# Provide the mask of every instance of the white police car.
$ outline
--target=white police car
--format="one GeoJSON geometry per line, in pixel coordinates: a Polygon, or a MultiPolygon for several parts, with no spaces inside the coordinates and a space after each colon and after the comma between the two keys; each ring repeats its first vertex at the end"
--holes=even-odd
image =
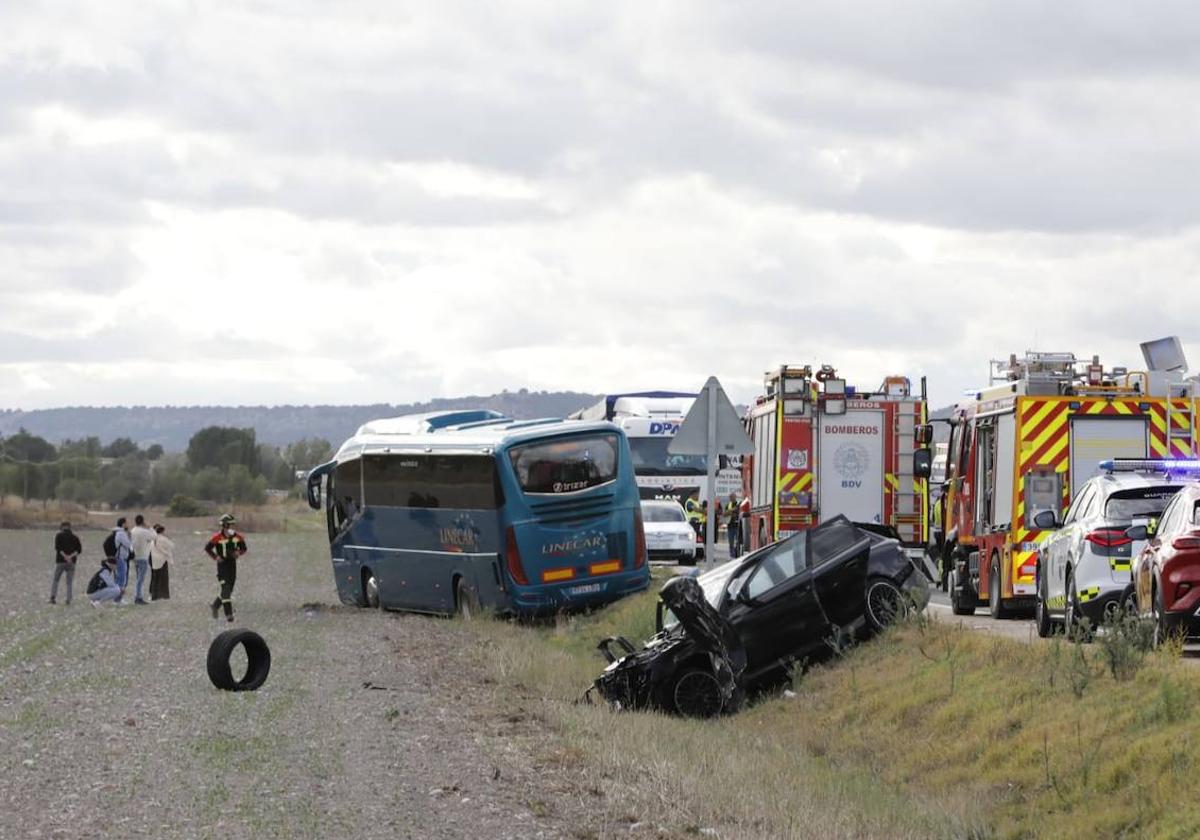
{"type": "Polygon", "coordinates": [[[1040,637],[1050,636],[1056,623],[1063,623],[1071,633],[1085,616],[1093,629],[1101,625],[1123,607],[1132,582],[1131,565],[1146,541],[1130,539],[1125,530],[1135,521],[1158,517],[1170,499],[1188,481],[1181,474],[1182,462],[1150,459],[1116,459],[1100,464],[1105,472],[1088,480],[1078,492],[1060,523],[1053,511],[1041,511],[1034,519],[1037,528],[1053,531],[1040,547],[1037,568],[1036,624],[1040,637]]]}

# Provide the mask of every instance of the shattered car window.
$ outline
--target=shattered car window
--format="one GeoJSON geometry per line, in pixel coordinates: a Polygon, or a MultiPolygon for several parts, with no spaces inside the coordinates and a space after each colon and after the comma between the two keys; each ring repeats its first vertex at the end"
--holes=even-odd
{"type": "Polygon", "coordinates": [[[746,593],[751,598],[756,598],[807,569],[807,560],[806,541],[802,535],[780,543],[760,564],[746,584],[746,593]]]}

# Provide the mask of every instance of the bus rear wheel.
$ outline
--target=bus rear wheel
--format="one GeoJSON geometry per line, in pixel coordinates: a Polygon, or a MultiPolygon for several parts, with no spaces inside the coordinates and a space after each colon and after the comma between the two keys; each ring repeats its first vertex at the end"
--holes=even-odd
{"type": "Polygon", "coordinates": [[[468,586],[463,578],[458,578],[455,589],[456,611],[458,616],[467,622],[479,616],[480,608],[478,598],[472,588],[468,586]]]}
{"type": "Polygon", "coordinates": [[[363,583],[364,603],[366,607],[373,609],[380,609],[378,581],[370,570],[366,569],[363,573],[363,583]]]}

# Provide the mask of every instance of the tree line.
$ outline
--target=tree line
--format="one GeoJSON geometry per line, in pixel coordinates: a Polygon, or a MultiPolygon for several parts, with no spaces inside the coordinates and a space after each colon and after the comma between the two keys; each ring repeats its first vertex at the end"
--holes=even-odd
{"type": "Polygon", "coordinates": [[[120,437],[104,445],[96,435],[54,444],[23,429],[0,440],[0,496],[19,496],[23,499],[53,499],[91,506],[105,504],[119,508],[170,504],[180,516],[205,512],[204,502],[259,504],[265,501],[268,489],[293,490],[297,484],[296,475],[332,457],[332,445],[324,438],[305,438],[284,446],[259,444],[254,429],[210,426],[193,434],[184,453],[168,453],[157,443],[143,449],[128,437],[120,437]]]}

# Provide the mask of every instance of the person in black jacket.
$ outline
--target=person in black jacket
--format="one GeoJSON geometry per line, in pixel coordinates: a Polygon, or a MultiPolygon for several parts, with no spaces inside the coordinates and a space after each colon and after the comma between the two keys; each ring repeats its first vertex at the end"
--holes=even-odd
{"type": "Polygon", "coordinates": [[[230,514],[225,514],[220,519],[220,530],[212,536],[205,546],[205,552],[217,563],[217,575],[220,586],[220,594],[211,604],[212,619],[218,618],[218,611],[223,607],[227,621],[233,622],[232,593],[236,581],[237,559],[247,551],[247,545],[241,534],[236,530],[234,517],[230,514]]]}
{"type": "Polygon", "coordinates": [[[69,605],[72,599],[73,581],[77,561],[82,549],[80,541],[71,529],[70,522],[63,521],[55,538],[55,567],[49,600],[49,604],[55,604],[60,577],[66,574],[66,593],[65,604],[69,605]]]}

